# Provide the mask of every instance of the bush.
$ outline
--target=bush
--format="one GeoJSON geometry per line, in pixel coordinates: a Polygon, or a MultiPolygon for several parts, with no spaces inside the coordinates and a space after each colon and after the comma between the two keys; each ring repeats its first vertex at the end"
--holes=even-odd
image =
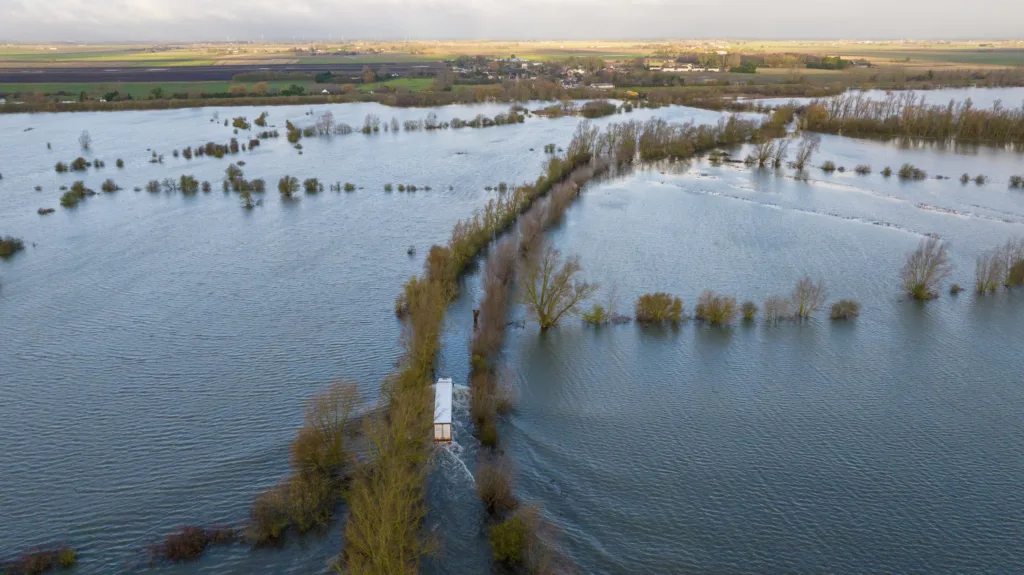
{"type": "Polygon", "coordinates": [[[676,324],[682,321],[683,311],[683,303],[681,299],[662,292],[648,294],[644,294],[637,299],[635,306],[635,317],[638,322],[645,323],[662,323],[667,322],[676,324]]]}
{"type": "Polygon", "coordinates": [[[120,159],[120,158],[116,160],[116,167],[120,169],[123,169],[124,167],[124,163],[123,159],[120,159]]]}
{"type": "Polygon", "coordinates": [[[36,212],[40,215],[46,215],[51,214],[55,212],[55,209],[51,208],[39,208],[36,212]]]}
{"type": "Polygon", "coordinates": [[[57,173],[64,173],[68,171],[69,170],[68,165],[62,162],[57,162],[55,166],[55,169],[57,173]]]}
{"type": "Polygon", "coordinates": [[[766,299],[763,305],[763,316],[765,321],[769,323],[776,323],[783,320],[791,318],[790,305],[789,300],[775,296],[766,299]]]}
{"type": "Polygon", "coordinates": [[[887,178],[891,177],[893,172],[891,168],[887,167],[882,170],[881,174],[886,178],[887,178]]]}
{"type": "Polygon", "coordinates": [[[844,320],[851,319],[859,315],[860,307],[859,303],[853,300],[847,300],[843,299],[836,302],[832,305],[830,314],[831,320],[844,320]]]}
{"type": "Polygon", "coordinates": [[[235,117],[232,122],[232,126],[237,129],[241,129],[246,130],[250,129],[250,125],[245,117],[235,117]]]}
{"type": "Polygon", "coordinates": [[[967,184],[970,180],[971,179],[968,173],[963,173],[960,178],[960,182],[963,184],[967,184]]]}
{"type": "Polygon", "coordinates": [[[830,161],[826,161],[822,164],[821,169],[826,172],[834,172],[837,168],[834,162],[830,161]]]}
{"type": "Polygon", "coordinates": [[[106,193],[112,193],[120,189],[115,182],[111,179],[106,179],[101,185],[101,190],[106,193]]]}
{"type": "Polygon", "coordinates": [[[177,562],[196,559],[205,551],[207,544],[206,532],[203,528],[194,526],[187,526],[168,536],[158,551],[158,555],[171,561],[177,562]]]}
{"type": "Polygon", "coordinates": [[[1006,283],[1009,286],[1014,287],[1024,285],[1024,260],[1019,260],[1011,267],[1007,276],[1006,283]]]}
{"type": "Polygon", "coordinates": [[[754,321],[758,312],[758,307],[753,301],[747,301],[742,304],[741,309],[743,320],[747,322],[751,322],[754,321]]]}
{"type": "Polygon", "coordinates": [[[76,550],[66,547],[61,547],[54,549],[38,548],[28,551],[13,561],[5,563],[0,563],[0,568],[5,575],[39,575],[56,567],[65,568],[73,567],[77,562],[76,550]]]}
{"type": "Polygon", "coordinates": [[[963,288],[958,284],[953,283],[950,289],[950,295],[956,296],[957,295],[963,291],[963,288]]]}
{"type": "Polygon", "coordinates": [[[72,161],[69,167],[70,171],[85,171],[91,165],[84,157],[79,157],[72,161]]]}
{"type": "Polygon", "coordinates": [[[317,178],[311,178],[304,180],[303,185],[304,190],[308,194],[313,194],[317,193],[322,192],[324,188],[322,182],[321,184],[317,178]]]}
{"type": "Polygon", "coordinates": [[[298,192],[299,188],[299,180],[295,177],[286,175],[279,180],[278,189],[282,196],[288,198],[292,198],[294,194],[298,192]]]}
{"type": "Polygon", "coordinates": [[[802,319],[807,319],[816,312],[824,305],[827,294],[823,281],[820,280],[816,283],[811,280],[809,276],[805,276],[804,278],[800,279],[794,288],[790,301],[795,308],[795,316],[802,319]]]}
{"type": "Polygon", "coordinates": [[[951,272],[951,264],[949,263],[946,245],[936,238],[932,237],[923,238],[917,249],[909,254],[901,272],[901,279],[903,290],[914,298],[920,300],[932,299],[937,297],[937,291],[941,283],[951,272]]]}
{"type": "Polygon", "coordinates": [[[1009,187],[1015,189],[1024,187],[1024,176],[1011,176],[1009,180],[1009,187]]]}
{"type": "Polygon", "coordinates": [[[975,184],[980,186],[985,184],[987,181],[987,177],[983,175],[979,175],[974,178],[974,180],[975,184]]]}
{"type": "Polygon", "coordinates": [[[597,326],[604,325],[609,322],[609,317],[603,305],[596,304],[588,311],[583,313],[582,316],[583,321],[589,324],[597,326]]]}
{"type": "Polygon", "coordinates": [[[904,163],[901,167],[898,173],[900,179],[911,180],[924,180],[927,176],[926,172],[908,163],[904,163]]]}
{"type": "Polygon", "coordinates": [[[859,175],[867,175],[871,173],[872,169],[869,165],[860,164],[855,167],[854,171],[859,175]]]}
{"type": "Polygon", "coordinates": [[[0,257],[5,259],[24,249],[24,243],[21,239],[10,236],[0,237],[0,257]]]}
{"type": "Polygon", "coordinates": [[[735,316],[736,310],[736,302],[735,298],[723,296],[709,290],[705,290],[699,298],[695,311],[696,318],[714,325],[723,325],[731,323],[735,316]]]}
{"type": "Polygon", "coordinates": [[[247,532],[247,537],[256,544],[279,539],[290,523],[288,508],[288,485],[285,481],[262,492],[257,496],[251,509],[247,532]]]}
{"type": "Polygon", "coordinates": [[[384,190],[386,192],[392,192],[393,188],[393,187],[391,183],[387,183],[386,185],[385,183],[384,190]]]}
{"type": "Polygon", "coordinates": [[[398,190],[399,192],[403,192],[405,191],[405,187],[403,184],[399,184],[398,186],[398,190]]]}
{"type": "Polygon", "coordinates": [[[522,514],[516,514],[489,528],[489,538],[493,554],[494,560],[511,565],[519,565],[523,563],[526,557],[527,548],[529,541],[530,529],[522,514]]]}
{"type": "Polygon", "coordinates": [[[585,103],[580,109],[580,114],[586,118],[595,118],[612,115],[616,112],[616,106],[613,104],[605,100],[596,100],[585,103]]]}
{"type": "Polygon", "coordinates": [[[355,184],[349,183],[345,183],[344,186],[344,191],[349,192],[355,191],[357,189],[356,188],[355,184]]]}
{"type": "Polygon", "coordinates": [[[514,494],[513,469],[510,463],[502,456],[492,462],[480,461],[477,466],[476,483],[477,494],[491,515],[502,514],[512,511],[517,507],[518,503],[514,494]]]}

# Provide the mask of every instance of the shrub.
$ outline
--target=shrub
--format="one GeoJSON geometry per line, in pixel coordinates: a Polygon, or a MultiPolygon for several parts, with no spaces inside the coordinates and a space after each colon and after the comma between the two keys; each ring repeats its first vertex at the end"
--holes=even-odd
{"type": "Polygon", "coordinates": [[[282,196],[288,198],[292,198],[294,194],[298,192],[299,188],[299,180],[295,177],[286,175],[279,180],[278,189],[282,196]]]}
{"type": "Polygon", "coordinates": [[[101,190],[106,193],[111,193],[116,191],[120,189],[115,182],[111,179],[106,179],[101,185],[101,190]]]}
{"type": "Polygon", "coordinates": [[[123,169],[124,167],[124,163],[123,159],[118,158],[116,161],[116,167],[120,169],[123,169]]]}
{"type": "Polygon", "coordinates": [[[830,161],[826,161],[822,164],[821,169],[826,172],[834,172],[837,168],[834,162],[830,161]]]}
{"type": "Polygon", "coordinates": [[[908,163],[904,163],[901,167],[898,173],[900,179],[911,180],[924,180],[927,176],[926,172],[908,163]]]}
{"type": "Polygon", "coordinates": [[[949,262],[946,245],[936,238],[932,237],[923,238],[918,248],[909,254],[901,272],[901,281],[903,289],[906,293],[919,300],[934,299],[937,295],[937,291],[941,283],[951,272],[951,266],[949,262]]]}
{"type": "Polygon", "coordinates": [[[391,183],[387,183],[386,185],[385,183],[384,190],[386,192],[392,192],[393,188],[393,187],[391,183]]]}
{"type": "Polygon", "coordinates": [[[68,165],[62,162],[57,162],[55,166],[55,169],[57,173],[64,173],[68,171],[69,170],[68,165]]]}
{"type": "Polygon", "coordinates": [[[795,307],[795,316],[802,319],[807,319],[821,308],[827,297],[827,293],[823,281],[813,282],[809,276],[806,276],[799,280],[795,287],[790,300],[795,307]]]}
{"type": "Polygon", "coordinates": [[[481,460],[477,465],[476,484],[477,493],[490,515],[502,514],[512,511],[517,507],[518,503],[514,494],[514,487],[513,478],[514,470],[508,460],[503,457],[498,457],[492,462],[481,460]]]}
{"type": "Polygon", "coordinates": [[[958,284],[954,283],[950,288],[950,295],[956,296],[957,295],[963,291],[963,288],[958,284]]]}
{"type": "Polygon", "coordinates": [[[1009,187],[1015,189],[1024,187],[1024,176],[1011,176],[1009,180],[1009,187]]]}
{"type": "Polygon", "coordinates": [[[784,298],[773,296],[766,299],[763,305],[763,316],[765,321],[769,323],[776,323],[791,317],[790,306],[790,302],[784,298]]]}
{"type": "Polygon", "coordinates": [[[261,543],[279,539],[290,523],[288,505],[288,485],[286,481],[262,491],[255,499],[250,515],[247,531],[247,538],[256,543],[261,543]]]}
{"type": "Polygon", "coordinates": [[[398,186],[398,190],[399,192],[403,192],[405,191],[405,187],[403,184],[399,184],[398,186]]]}
{"type": "Polygon", "coordinates": [[[861,164],[856,166],[854,170],[856,174],[861,175],[866,175],[870,174],[872,170],[870,165],[861,164]]]}
{"type": "Polygon", "coordinates": [[[232,126],[237,129],[241,129],[246,130],[250,129],[250,125],[245,117],[235,117],[232,122],[232,126]]]}
{"type": "Polygon", "coordinates": [[[72,161],[69,167],[70,171],[85,171],[91,165],[84,157],[79,157],[72,161]]]}
{"type": "Polygon", "coordinates": [[[208,193],[212,191],[212,186],[210,182],[208,181],[203,181],[201,187],[201,188],[204,193],[208,193]]]}
{"type": "Polygon", "coordinates": [[[698,300],[695,311],[696,318],[714,325],[723,325],[731,323],[735,316],[736,310],[736,302],[735,298],[723,296],[710,290],[705,290],[701,295],[698,300]]]}
{"type": "Polygon", "coordinates": [[[893,172],[891,168],[887,167],[882,170],[881,174],[886,178],[887,178],[891,177],[893,172]]]}
{"type": "Polygon", "coordinates": [[[65,568],[73,567],[78,561],[75,549],[64,547],[58,548],[38,548],[30,550],[11,562],[0,563],[0,568],[5,575],[39,575],[56,567],[65,568]]]}
{"type": "Polygon", "coordinates": [[[635,317],[638,322],[645,323],[662,323],[667,322],[675,324],[682,321],[683,311],[683,303],[681,299],[662,292],[645,294],[637,299],[635,306],[635,317]]]}
{"type": "Polygon", "coordinates": [[[178,562],[197,559],[205,550],[209,541],[205,529],[197,526],[186,526],[168,536],[158,548],[156,554],[161,557],[174,562],[178,562]]]}
{"type": "Polygon", "coordinates": [[[758,307],[753,301],[747,301],[742,304],[741,309],[742,314],[744,321],[749,322],[754,321],[758,312],[758,307]]]}
{"type": "Polygon", "coordinates": [[[1024,285],[1024,260],[1019,260],[1011,267],[1006,280],[1006,285],[1013,287],[1024,285]]]}
{"type": "Polygon", "coordinates": [[[980,186],[985,184],[987,181],[987,177],[983,175],[979,175],[974,178],[974,180],[975,184],[980,186]]]}
{"type": "Polygon", "coordinates": [[[597,326],[603,325],[609,323],[609,317],[603,305],[596,304],[588,311],[583,313],[582,316],[583,321],[589,324],[597,326]]]}
{"type": "Polygon", "coordinates": [[[859,303],[853,300],[843,299],[832,304],[830,315],[831,320],[844,320],[851,319],[859,315],[860,307],[859,303]]]}
{"type": "Polygon", "coordinates": [[[55,212],[55,209],[51,208],[39,208],[36,212],[40,215],[46,215],[51,214],[55,212]]]}
{"type": "Polygon", "coordinates": [[[970,180],[971,179],[968,173],[963,173],[960,178],[960,182],[963,184],[967,184],[970,180]]]}
{"type": "Polygon", "coordinates": [[[984,253],[979,256],[976,262],[975,283],[975,289],[977,293],[982,294],[991,291],[997,290],[1000,285],[1004,283],[1006,270],[1003,259],[1000,257],[999,248],[984,253]]]}
{"type": "Polygon", "coordinates": [[[522,514],[516,514],[489,528],[489,538],[495,560],[510,565],[519,565],[524,562],[529,541],[529,527],[522,514]]]}
{"type": "Polygon", "coordinates": [[[355,184],[349,183],[345,183],[344,186],[344,191],[349,192],[355,191],[357,189],[356,188],[355,184]]]}
{"type": "Polygon", "coordinates": [[[317,178],[310,178],[303,181],[303,188],[307,194],[313,194],[317,193],[322,192],[324,188],[322,182],[321,184],[317,178]]]}
{"type": "Polygon", "coordinates": [[[0,257],[5,259],[24,249],[24,243],[22,239],[9,236],[4,237],[0,237],[0,257]]]}

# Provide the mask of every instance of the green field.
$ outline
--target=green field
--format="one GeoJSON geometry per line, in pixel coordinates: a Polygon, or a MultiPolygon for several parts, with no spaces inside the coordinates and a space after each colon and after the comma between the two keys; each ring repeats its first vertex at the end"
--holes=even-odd
{"type": "Polygon", "coordinates": [[[404,88],[414,92],[424,90],[432,86],[433,80],[429,78],[398,78],[389,81],[358,85],[357,91],[365,91],[376,90],[386,86],[390,88],[404,88]]]}

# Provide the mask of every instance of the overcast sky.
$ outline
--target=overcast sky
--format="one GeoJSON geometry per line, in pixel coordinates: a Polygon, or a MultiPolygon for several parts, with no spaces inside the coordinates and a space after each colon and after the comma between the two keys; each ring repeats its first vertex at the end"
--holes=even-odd
{"type": "Polygon", "coordinates": [[[1019,25],[1024,21],[1024,0],[864,0],[853,2],[831,2],[816,0],[319,0],[0,0],[0,41],[130,41],[253,40],[354,39],[616,39],[738,37],[749,38],[952,38],[1010,38],[1024,35],[1019,25]]]}

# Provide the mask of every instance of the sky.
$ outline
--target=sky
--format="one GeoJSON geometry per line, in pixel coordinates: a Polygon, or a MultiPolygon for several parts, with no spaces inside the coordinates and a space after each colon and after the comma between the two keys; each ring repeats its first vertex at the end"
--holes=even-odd
{"type": "Polygon", "coordinates": [[[0,0],[0,42],[109,41],[175,41],[276,40],[282,41],[360,39],[372,40],[487,39],[510,40],[567,39],[754,38],[764,39],[988,39],[1022,37],[1021,23],[1024,19],[1024,0],[860,0],[856,2],[824,2],[820,0],[285,0],[0,0]]]}

